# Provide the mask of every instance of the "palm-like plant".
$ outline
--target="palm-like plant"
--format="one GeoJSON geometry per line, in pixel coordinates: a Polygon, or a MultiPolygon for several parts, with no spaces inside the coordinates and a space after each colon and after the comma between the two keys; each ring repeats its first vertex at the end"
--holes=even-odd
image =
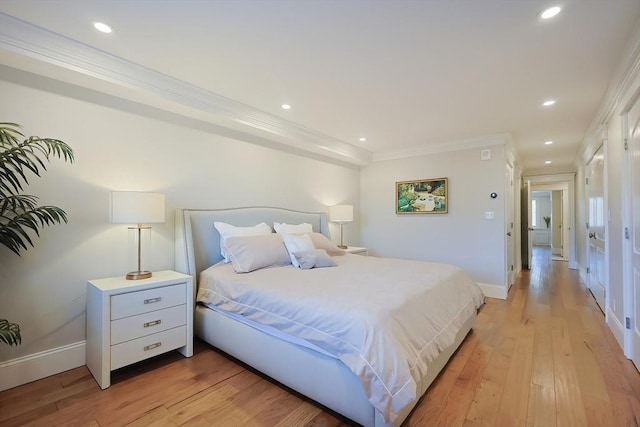
{"type": "Polygon", "coordinates": [[[19,325],[15,323],[10,322],[5,319],[0,319],[0,341],[1,341],[8,345],[17,345],[21,343],[21,338],[19,325]]]}
{"type": "MultiPolygon", "coordinates": [[[[42,170],[46,170],[45,160],[49,161],[51,157],[61,158],[72,163],[74,159],[73,150],[65,142],[55,139],[32,136],[25,139],[20,130],[21,126],[15,123],[0,123],[0,243],[19,256],[21,250],[28,250],[28,245],[34,246],[30,232],[39,236],[39,228],[68,221],[65,211],[55,206],[37,206],[38,197],[30,195],[20,194],[28,183],[27,175],[29,171],[39,177],[42,170]]],[[[0,341],[10,345],[17,345],[21,341],[19,325],[0,318],[0,341]]]]}

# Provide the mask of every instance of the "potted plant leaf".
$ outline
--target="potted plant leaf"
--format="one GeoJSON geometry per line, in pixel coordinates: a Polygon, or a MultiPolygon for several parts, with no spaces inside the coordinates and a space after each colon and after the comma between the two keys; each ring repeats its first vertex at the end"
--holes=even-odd
{"type": "MultiPolygon", "coordinates": [[[[74,159],[73,150],[63,141],[51,138],[42,138],[35,136],[25,138],[21,130],[21,126],[15,123],[0,123],[0,243],[19,256],[21,251],[34,246],[33,235],[39,236],[39,229],[57,223],[68,222],[66,212],[57,206],[38,206],[38,198],[32,195],[22,194],[24,186],[28,185],[28,174],[32,173],[39,177],[41,172],[46,170],[46,164],[53,156],[72,163],[74,159]]],[[[8,345],[18,345],[21,341],[19,325],[0,318],[0,341],[8,345]]]]}

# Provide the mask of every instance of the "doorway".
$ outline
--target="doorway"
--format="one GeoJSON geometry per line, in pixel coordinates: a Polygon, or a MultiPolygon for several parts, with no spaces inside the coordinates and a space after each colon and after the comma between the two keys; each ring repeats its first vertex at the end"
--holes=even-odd
{"type": "MultiPolygon", "coordinates": [[[[523,176],[523,237],[522,254],[523,266],[530,269],[534,261],[533,252],[534,244],[549,247],[549,256],[556,260],[568,262],[568,268],[577,270],[577,263],[574,225],[575,221],[574,188],[575,175],[573,173],[563,174],[528,176],[523,176]],[[547,226],[545,217],[549,219],[549,229],[547,226]]],[[[545,252],[540,250],[539,254],[545,252]]]]}

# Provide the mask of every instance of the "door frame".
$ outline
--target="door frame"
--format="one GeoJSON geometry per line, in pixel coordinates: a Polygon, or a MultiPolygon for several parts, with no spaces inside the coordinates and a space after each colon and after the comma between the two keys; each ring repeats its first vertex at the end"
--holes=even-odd
{"type": "MultiPolygon", "coordinates": [[[[543,175],[523,176],[523,180],[528,181],[534,190],[535,186],[567,183],[568,199],[568,229],[569,235],[567,244],[568,248],[568,268],[573,269],[578,269],[576,245],[575,214],[576,209],[575,202],[575,173],[570,173],[555,174],[543,175]]],[[[527,201],[528,209],[531,210],[530,201],[527,201]]]]}
{"type": "MultiPolygon", "coordinates": [[[[634,106],[636,102],[640,102],[640,89],[638,89],[621,113],[622,133],[623,143],[622,164],[623,168],[622,175],[622,227],[623,233],[628,229],[630,233],[634,231],[632,226],[633,216],[633,189],[631,183],[632,175],[631,171],[632,163],[632,152],[626,144],[630,137],[629,131],[628,114],[634,106]]],[[[633,255],[633,237],[627,238],[623,238],[623,256],[622,260],[623,264],[623,318],[632,318],[635,314],[634,300],[633,255]]],[[[640,356],[635,354],[634,347],[633,329],[624,327],[627,325],[622,324],[623,336],[622,346],[624,355],[635,362],[640,356]]],[[[640,366],[636,364],[636,368],[640,369],[640,366]]],[[[622,319],[623,323],[626,321],[622,319]]]]}
{"type": "Polygon", "coordinates": [[[512,285],[515,283],[515,279],[518,272],[516,266],[516,241],[517,239],[516,224],[515,187],[516,189],[515,172],[515,167],[511,162],[507,161],[505,171],[505,218],[505,250],[506,282],[507,293],[512,285]],[[506,183],[508,178],[511,183],[506,183]]]}

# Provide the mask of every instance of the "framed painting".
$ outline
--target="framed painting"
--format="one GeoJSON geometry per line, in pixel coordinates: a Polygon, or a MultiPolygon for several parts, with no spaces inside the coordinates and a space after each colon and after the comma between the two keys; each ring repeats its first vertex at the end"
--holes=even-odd
{"type": "Polygon", "coordinates": [[[411,181],[396,182],[396,214],[409,214],[448,213],[448,178],[436,178],[411,181]]]}

